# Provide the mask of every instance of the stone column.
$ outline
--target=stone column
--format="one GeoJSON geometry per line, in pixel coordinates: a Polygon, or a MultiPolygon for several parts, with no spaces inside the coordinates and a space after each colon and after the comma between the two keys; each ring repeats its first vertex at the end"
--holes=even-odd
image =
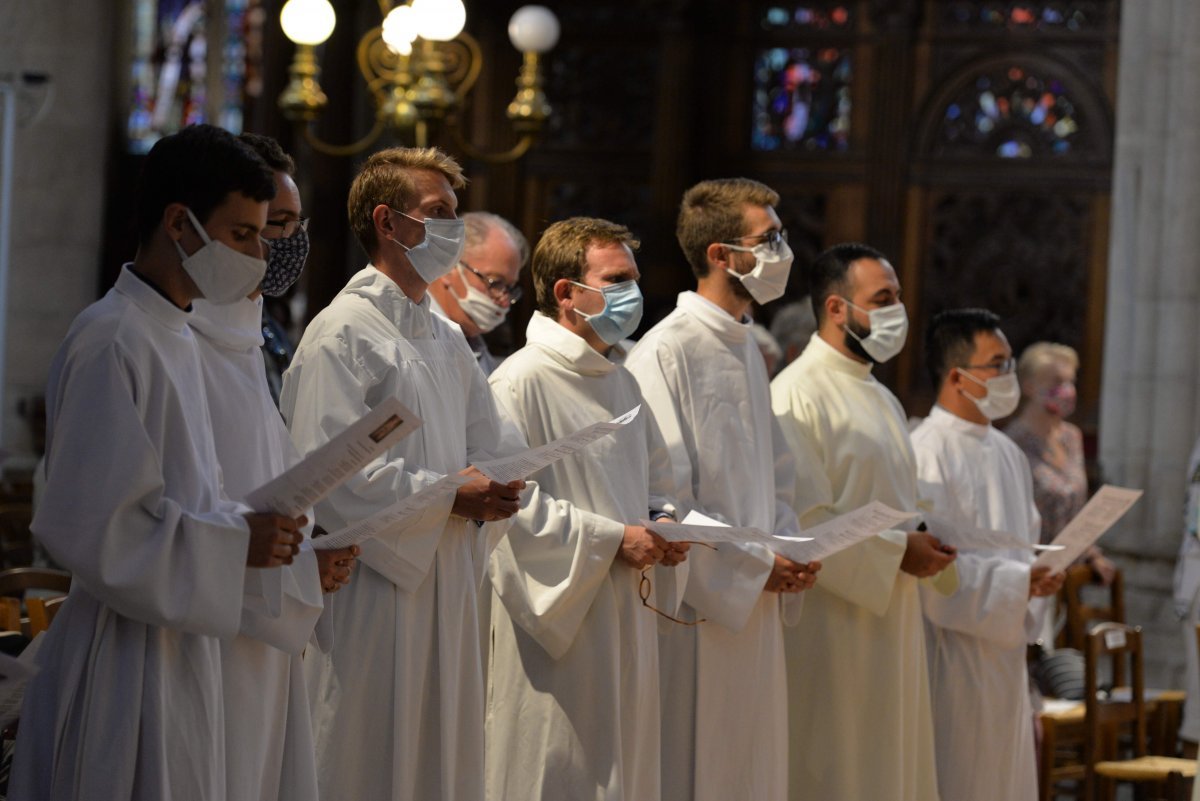
{"type": "Polygon", "coordinates": [[[1155,686],[1182,687],[1183,648],[1171,603],[1172,573],[1182,531],[1182,512],[1188,455],[1200,431],[1200,4],[1192,0],[1144,0],[1122,4],[1112,222],[1099,435],[1101,466],[1106,482],[1145,489],[1146,495],[1104,543],[1125,571],[1127,619],[1146,630],[1148,682],[1155,686]]]}

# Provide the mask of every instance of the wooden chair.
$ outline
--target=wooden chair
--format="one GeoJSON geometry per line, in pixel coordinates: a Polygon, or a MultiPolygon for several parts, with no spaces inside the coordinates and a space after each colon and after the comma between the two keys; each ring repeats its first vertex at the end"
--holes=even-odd
{"type": "Polygon", "coordinates": [[[31,638],[48,627],[70,588],[71,574],[67,571],[25,567],[0,571],[0,630],[19,631],[31,638]],[[36,593],[59,594],[47,597],[36,593]],[[30,596],[30,591],[37,591],[30,596]]]}
{"type": "Polygon", "coordinates": [[[1085,763],[1088,767],[1085,783],[1085,797],[1090,801],[1112,801],[1115,783],[1122,782],[1156,785],[1169,801],[1187,801],[1190,781],[1196,776],[1196,762],[1173,757],[1148,755],[1141,628],[1117,623],[1103,623],[1093,627],[1085,642],[1085,763]],[[1130,663],[1131,682],[1128,695],[1115,693],[1107,699],[1101,696],[1097,678],[1099,662],[1105,658],[1130,663]],[[1130,758],[1121,759],[1118,750],[1119,735],[1124,727],[1130,730],[1130,758]]]}
{"type": "MultiPolygon", "coordinates": [[[[1108,589],[1109,601],[1108,606],[1097,606],[1084,603],[1083,589],[1093,583],[1093,573],[1091,567],[1085,564],[1078,564],[1067,568],[1064,584],[1059,597],[1066,610],[1066,621],[1060,637],[1059,647],[1071,647],[1083,652],[1090,627],[1097,622],[1110,622],[1125,623],[1125,613],[1122,572],[1118,569],[1108,589]]],[[[1122,664],[1112,676],[1114,685],[1125,684],[1122,664]]]]}

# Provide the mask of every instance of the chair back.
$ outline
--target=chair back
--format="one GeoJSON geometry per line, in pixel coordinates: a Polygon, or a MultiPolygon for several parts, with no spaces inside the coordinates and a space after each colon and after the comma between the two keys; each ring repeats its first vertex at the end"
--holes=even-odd
{"type": "Polygon", "coordinates": [[[1116,759],[1118,736],[1122,728],[1131,729],[1133,756],[1140,757],[1146,754],[1146,719],[1145,715],[1142,634],[1140,628],[1112,622],[1095,625],[1087,636],[1085,644],[1085,762],[1088,768],[1085,798],[1092,798],[1095,779],[1091,769],[1097,761],[1116,759]],[[1102,659],[1110,659],[1115,663],[1128,661],[1132,678],[1127,698],[1123,692],[1103,697],[1097,679],[1098,665],[1102,659]]]}
{"type": "Polygon", "coordinates": [[[68,571],[40,568],[22,567],[0,571],[0,596],[23,596],[27,590],[42,590],[66,594],[70,591],[71,575],[68,571]]]}
{"type": "Polygon", "coordinates": [[[46,599],[33,597],[26,600],[26,607],[28,612],[29,634],[31,638],[48,629],[52,623],[59,610],[68,597],[64,595],[46,599]]]}
{"type": "MultiPolygon", "coordinates": [[[[1125,614],[1123,592],[1123,576],[1120,570],[1116,571],[1113,581],[1108,588],[1109,600],[1107,605],[1102,606],[1085,603],[1083,597],[1084,587],[1092,585],[1093,573],[1090,566],[1081,564],[1068,567],[1060,597],[1066,608],[1066,621],[1063,629],[1061,646],[1074,648],[1082,652],[1086,651],[1085,641],[1094,622],[1125,623],[1125,614]]],[[[1124,660],[1114,660],[1112,677],[1115,685],[1125,684],[1124,660]]]]}

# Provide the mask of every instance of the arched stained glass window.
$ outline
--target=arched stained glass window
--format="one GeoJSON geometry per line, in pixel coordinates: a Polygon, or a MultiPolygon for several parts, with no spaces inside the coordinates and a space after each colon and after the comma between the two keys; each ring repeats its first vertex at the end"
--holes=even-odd
{"type": "Polygon", "coordinates": [[[761,50],[755,63],[754,74],[755,86],[751,145],[757,151],[844,151],[849,147],[851,99],[852,58],[850,48],[823,46],[819,47],[771,48],[761,50]]]}
{"type": "Polygon", "coordinates": [[[1014,66],[982,74],[946,106],[940,137],[942,147],[951,152],[961,149],[973,152],[989,152],[1006,159],[1023,159],[1045,155],[1056,156],[1070,153],[1081,124],[1077,110],[1060,79],[1036,74],[1020,66],[1014,66]]]}
{"type": "Polygon", "coordinates": [[[133,8],[133,50],[131,64],[131,94],[127,128],[128,149],[136,153],[146,153],[158,139],[193,123],[210,122],[240,133],[248,76],[255,74],[261,50],[261,0],[135,0],[133,8]],[[209,76],[209,40],[215,38],[221,48],[220,72],[209,76]],[[213,7],[221,10],[217,20],[210,17],[213,7]]]}

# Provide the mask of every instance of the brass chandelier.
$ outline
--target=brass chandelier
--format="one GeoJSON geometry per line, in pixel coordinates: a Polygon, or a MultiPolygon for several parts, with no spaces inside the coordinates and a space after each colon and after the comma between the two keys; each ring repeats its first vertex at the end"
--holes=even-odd
{"type": "Polygon", "coordinates": [[[320,84],[316,47],[328,39],[336,25],[336,14],[328,0],[288,0],[281,10],[280,23],[286,37],[297,45],[288,85],[278,100],[285,117],[302,127],[306,139],[316,151],[335,156],[353,155],[369,148],[386,130],[402,140],[424,148],[439,130],[446,130],[467,156],[492,163],[511,162],[523,156],[535,142],[551,112],[543,87],[540,57],[556,45],[560,26],[553,12],[541,5],[527,5],[517,10],[509,21],[508,32],[513,46],[524,55],[517,79],[517,92],[506,113],[520,139],[510,150],[497,153],[484,152],[468,141],[462,133],[459,112],[483,68],[483,58],[477,41],[463,30],[467,12],[462,0],[416,0],[396,6],[391,0],[379,0],[381,23],[364,34],[357,47],[357,62],[375,106],[374,126],[359,140],[342,146],[323,142],[310,127],[329,101],[320,84]]]}

